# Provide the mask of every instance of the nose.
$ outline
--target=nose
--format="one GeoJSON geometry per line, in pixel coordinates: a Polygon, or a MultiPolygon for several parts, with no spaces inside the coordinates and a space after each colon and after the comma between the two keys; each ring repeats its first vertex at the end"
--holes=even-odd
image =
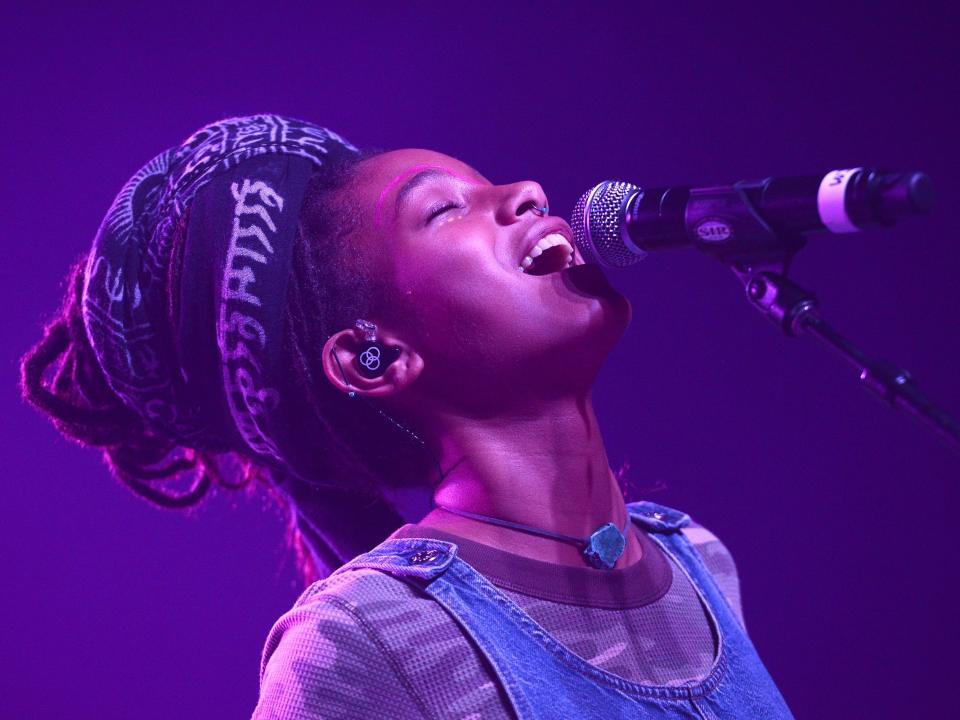
{"type": "Polygon", "coordinates": [[[531,212],[542,215],[541,209],[547,207],[547,198],[542,188],[538,183],[531,181],[524,181],[507,185],[501,186],[502,197],[497,209],[496,216],[498,223],[505,225],[513,224],[520,221],[526,213],[531,212]]]}

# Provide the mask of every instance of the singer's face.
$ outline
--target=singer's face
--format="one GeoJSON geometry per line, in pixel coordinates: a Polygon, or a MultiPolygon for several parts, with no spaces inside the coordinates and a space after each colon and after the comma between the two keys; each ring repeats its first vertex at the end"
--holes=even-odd
{"type": "Polygon", "coordinates": [[[351,189],[364,217],[357,239],[386,288],[389,301],[379,322],[403,338],[424,358],[423,374],[416,382],[451,400],[457,398],[474,406],[501,403],[508,395],[518,401],[531,394],[562,393],[589,388],[605,356],[629,324],[630,303],[609,285],[597,266],[585,265],[577,251],[566,266],[573,238],[567,221],[538,210],[549,203],[539,183],[529,181],[495,185],[460,160],[428,150],[399,150],[365,160],[351,189]],[[545,251],[532,268],[538,275],[517,270],[538,239],[557,234],[568,242],[545,251]]]}

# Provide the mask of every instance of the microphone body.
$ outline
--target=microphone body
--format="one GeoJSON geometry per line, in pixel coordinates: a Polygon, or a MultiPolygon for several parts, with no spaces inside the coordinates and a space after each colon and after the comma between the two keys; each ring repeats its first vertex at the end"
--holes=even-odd
{"type": "Polygon", "coordinates": [[[692,246],[728,261],[755,259],[782,254],[786,238],[796,243],[803,235],[819,232],[848,233],[875,226],[889,226],[905,216],[927,212],[932,205],[932,185],[924,173],[883,173],[861,167],[814,176],[771,178],[726,186],[702,188],[679,187],[644,189],[626,182],[604,182],[587,191],[577,202],[571,224],[581,255],[613,268],[635,264],[649,253],[664,249],[692,246]]]}

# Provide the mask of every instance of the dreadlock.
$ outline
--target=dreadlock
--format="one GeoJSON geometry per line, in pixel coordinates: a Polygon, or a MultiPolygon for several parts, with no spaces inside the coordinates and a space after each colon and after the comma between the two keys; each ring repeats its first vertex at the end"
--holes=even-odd
{"type": "MultiPolygon", "coordinates": [[[[384,483],[405,484],[425,480],[429,465],[421,450],[410,446],[409,439],[388,423],[371,418],[369,407],[352,403],[322,377],[320,358],[327,337],[360,317],[373,317],[382,295],[360,253],[350,252],[349,237],[361,221],[359,210],[341,196],[361,163],[382,151],[361,152],[310,178],[294,248],[292,272],[284,315],[284,361],[289,381],[299,392],[291,394],[295,415],[302,423],[303,447],[298,450],[297,464],[307,469],[314,499],[356,504],[381,500],[384,483]]],[[[94,353],[82,319],[81,305],[86,259],[83,255],[69,271],[62,308],[45,327],[41,339],[21,359],[21,390],[24,398],[49,417],[60,433],[84,446],[99,448],[111,472],[137,495],[162,508],[187,508],[199,505],[213,486],[229,490],[262,488],[287,516],[287,537],[304,580],[310,582],[321,574],[315,556],[329,569],[343,560],[299,519],[312,512],[279,488],[304,481],[276,466],[268,466],[238,450],[184,447],[151,427],[110,389],[94,353]]],[[[186,215],[181,222],[171,265],[170,301],[172,307],[178,295],[178,260],[188,224],[186,215]]]]}

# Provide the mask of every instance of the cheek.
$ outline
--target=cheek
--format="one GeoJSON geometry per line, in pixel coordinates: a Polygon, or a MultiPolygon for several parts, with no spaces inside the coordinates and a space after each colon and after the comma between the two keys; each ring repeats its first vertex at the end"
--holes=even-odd
{"type": "Polygon", "coordinates": [[[517,300],[511,296],[516,290],[514,280],[498,262],[484,243],[459,240],[455,249],[451,246],[441,246],[431,251],[414,249],[394,258],[394,272],[393,283],[398,295],[398,308],[404,316],[400,321],[409,327],[413,325],[421,337],[434,336],[438,333],[450,333],[452,328],[470,328],[470,334],[475,336],[479,333],[486,335],[497,329],[511,312],[504,312],[502,305],[517,300]]]}

